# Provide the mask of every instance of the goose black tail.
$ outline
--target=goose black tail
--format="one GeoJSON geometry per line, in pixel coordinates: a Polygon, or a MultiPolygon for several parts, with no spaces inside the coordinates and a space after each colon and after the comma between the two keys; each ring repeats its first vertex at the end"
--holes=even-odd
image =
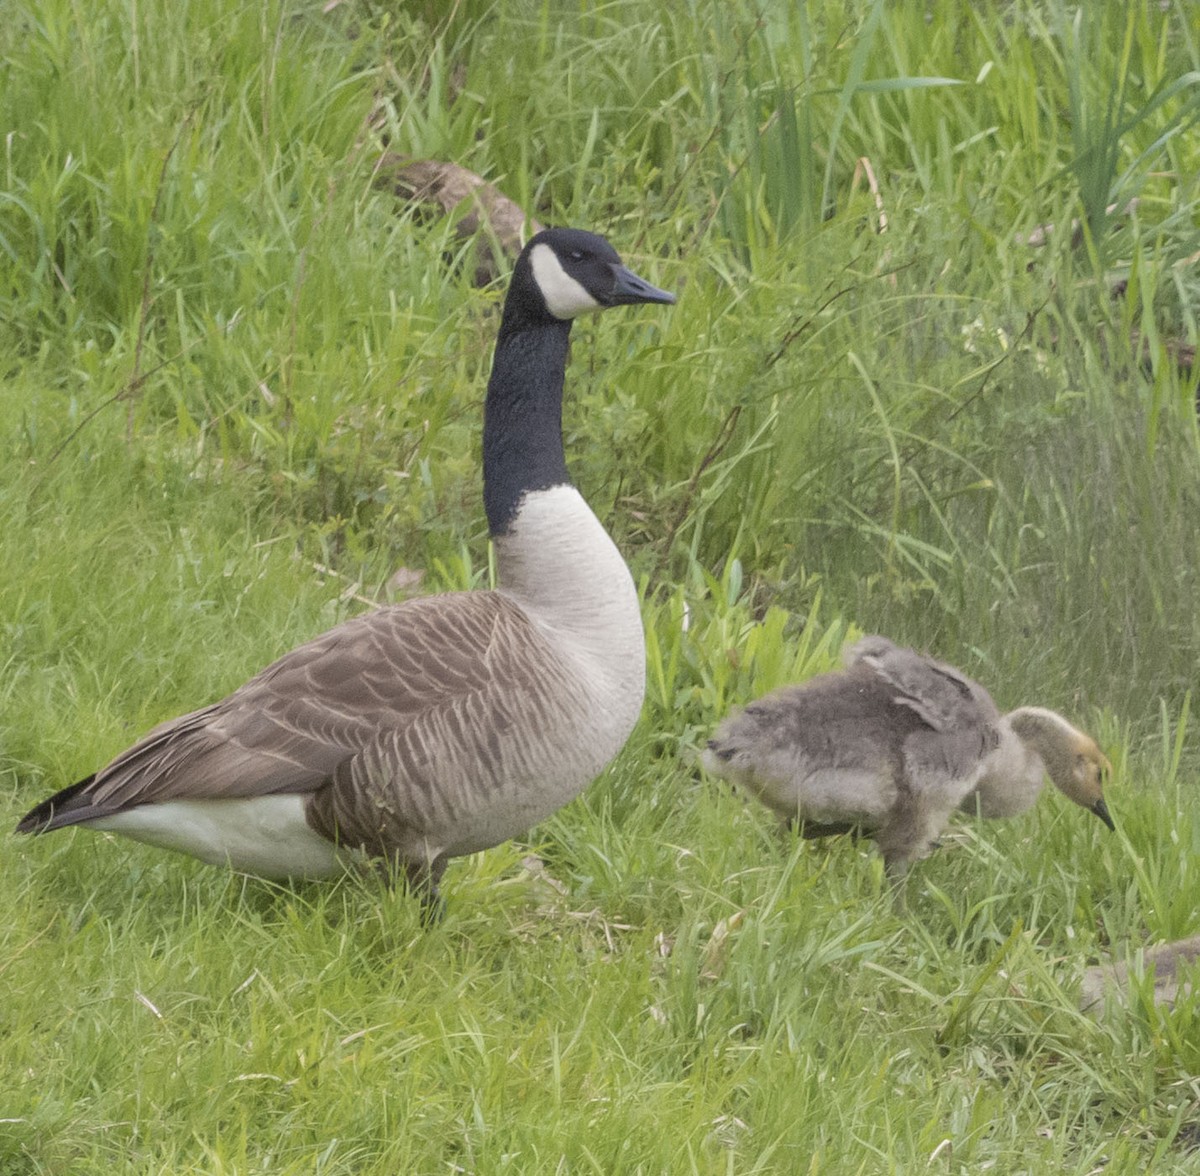
{"type": "Polygon", "coordinates": [[[56,793],[42,802],[23,816],[17,825],[15,832],[23,834],[33,834],[44,833],[97,815],[82,797],[73,804],[74,800],[87,790],[96,778],[94,773],[86,778],[56,793]]]}

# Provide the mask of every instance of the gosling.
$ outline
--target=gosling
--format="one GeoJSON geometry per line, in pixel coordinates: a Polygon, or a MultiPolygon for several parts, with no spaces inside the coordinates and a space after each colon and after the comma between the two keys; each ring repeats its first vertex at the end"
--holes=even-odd
{"type": "Polygon", "coordinates": [[[866,636],[844,652],[844,668],[772,692],[723,721],[700,759],[710,773],[742,786],[807,838],[858,832],[876,840],[899,903],[903,904],[902,884],[912,862],[927,855],[957,809],[989,817],[1009,817],[1032,807],[1047,775],[1065,796],[1114,827],[1102,790],[1111,766],[1094,741],[1053,711],[1027,706],[1002,715],[985,689],[957,669],[877,636],[866,636]]]}

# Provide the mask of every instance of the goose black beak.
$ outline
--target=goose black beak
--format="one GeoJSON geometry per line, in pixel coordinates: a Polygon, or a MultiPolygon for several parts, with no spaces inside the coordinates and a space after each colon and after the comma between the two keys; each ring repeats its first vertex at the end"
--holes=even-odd
{"type": "Polygon", "coordinates": [[[612,267],[614,276],[614,286],[603,303],[608,306],[648,303],[672,304],[676,302],[676,296],[649,283],[624,266],[614,263],[612,267]]]}
{"type": "Polygon", "coordinates": [[[1102,797],[1091,806],[1091,810],[1110,830],[1115,832],[1115,825],[1108,810],[1105,800],[1102,797]]]}

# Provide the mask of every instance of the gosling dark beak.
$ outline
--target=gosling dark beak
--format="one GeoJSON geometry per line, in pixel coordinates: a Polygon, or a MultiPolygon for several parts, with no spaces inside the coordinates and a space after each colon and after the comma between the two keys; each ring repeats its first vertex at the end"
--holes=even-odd
{"type": "Polygon", "coordinates": [[[1115,832],[1115,825],[1108,810],[1105,800],[1102,797],[1091,806],[1091,810],[1110,830],[1115,832]]]}
{"type": "Polygon", "coordinates": [[[620,264],[613,264],[614,285],[605,302],[609,306],[646,303],[672,304],[676,302],[676,295],[654,286],[620,264]]]}

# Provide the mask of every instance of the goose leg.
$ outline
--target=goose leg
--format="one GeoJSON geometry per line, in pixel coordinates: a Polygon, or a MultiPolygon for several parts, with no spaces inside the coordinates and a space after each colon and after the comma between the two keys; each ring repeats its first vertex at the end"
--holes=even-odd
{"type": "Polygon", "coordinates": [[[447,864],[447,856],[441,853],[431,861],[423,860],[416,862],[408,861],[397,863],[403,870],[409,892],[420,901],[422,925],[428,927],[440,922],[445,912],[445,902],[440,893],[439,885],[447,864]]]}

